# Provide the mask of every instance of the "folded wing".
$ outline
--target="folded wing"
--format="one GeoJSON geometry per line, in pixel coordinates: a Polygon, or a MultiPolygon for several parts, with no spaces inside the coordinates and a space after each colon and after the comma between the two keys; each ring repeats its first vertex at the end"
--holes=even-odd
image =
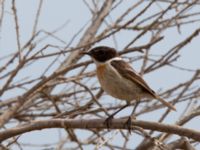
{"type": "Polygon", "coordinates": [[[147,84],[139,74],[135,72],[131,66],[129,64],[122,60],[113,60],[112,62],[111,60],[111,65],[118,71],[120,75],[127,79],[132,81],[132,82],[136,83],[140,86],[153,97],[156,99],[157,99],[166,106],[173,110],[176,110],[174,106],[167,102],[156,94],[147,84]]]}

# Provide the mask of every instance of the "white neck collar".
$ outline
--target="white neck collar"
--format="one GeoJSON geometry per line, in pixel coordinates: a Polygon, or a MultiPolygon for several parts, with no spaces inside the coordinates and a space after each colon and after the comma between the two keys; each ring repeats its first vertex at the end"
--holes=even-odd
{"type": "Polygon", "coordinates": [[[115,57],[111,59],[110,59],[105,62],[100,62],[94,59],[93,58],[94,63],[98,66],[109,63],[112,61],[117,60],[122,60],[122,58],[120,57],[115,57]]]}

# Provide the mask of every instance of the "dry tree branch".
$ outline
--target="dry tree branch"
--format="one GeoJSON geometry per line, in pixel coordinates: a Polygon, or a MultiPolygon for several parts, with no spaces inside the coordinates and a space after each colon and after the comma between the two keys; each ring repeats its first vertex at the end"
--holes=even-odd
{"type": "MultiPolygon", "coordinates": [[[[39,121],[34,121],[28,124],[22,125],[18,127],[6,130],[7,131],[1,131],[0,134],[0,141],[2,141],[14,136],[22,134],[28,132],[36,130],[40,130],[48,128],[57,128],[74,129],[78,128],[79,129],[99,129],[97,130],[107,129],[107,127],[104,119],[88,119],[90,120],[82,119],[76,119],[78,120],[70,119],[49,119],[51,120],[39,121]]],[[[134,129],[134,126],[149,130],[153,130],[161,132],[165,132],[173,134],[176,134],[180,136],[185,136],[200,142],[200,132],[190,129],[175,125],[164,124],[156,122],[152,122],[137,120],[132,120],[131,124],[134,129]]],[[[127,119],[113,119],[109,129],[127,129],[127,127],[123,124],[126,123],[127,119]]]]}
{"type": "Polygon", "coordinates": [[[19,30],[19,26],[17,12],[15,1],[16,0],[12,0],[12,8],[14,16],[15,23],[16,33],[17,44],[19,56],[19,61],[20,63],[22,58],[21,49],[20,37],[19,30]]]}
{"type": "Polygon", "coordinates": [[[17,110],[24,104],[27,99],[37,91],[41,90],[45,85],[49,81],[54,79],[60,75],[61,75],[72,69],[85,65],[91,62],[84,62],[82,63],[81,63],[69,66],[62,70],[58,72],[53,73],[50,77],[46,78],[45,78],[40,82],[34,86],[22,96],[17,98],[17,104],[10,109],[4,112],[0,117],[0,127],[2,127],[11,117],[12,119],[14,112],[15,114],[17,110]]]}
{"type": "Polygon", "coordinates": [[[40,0],[38,8],[35,19],[32,33],[32,36],[34,36],[37,30],[38,23],[41,12],[43,3],[43,0],[40,0]]]}

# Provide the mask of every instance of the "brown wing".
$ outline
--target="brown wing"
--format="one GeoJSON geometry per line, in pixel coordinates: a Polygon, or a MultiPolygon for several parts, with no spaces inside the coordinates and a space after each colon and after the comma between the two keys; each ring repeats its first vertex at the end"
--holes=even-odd
{"type": "Polygon", "coordinates": [[[122,60],[113,60],[115,61],[111,61],[111,64],[120,74],[121,75],[125,78],[131,80],[133,82],[138,84],[139,85],[146,91],[155,98],[159,100],[161,102],[168,107],[173,110],[176,110],[174,106],[167,102],[163,99],[157,95],[156,94],[147,84],[140,75],[135,72],[130,65],[122,60]]]}
{"type": "Polygon", "coordinates": [[[143,79],[144,78],[141,78],[139,74],[137,74],[129,64],[122,60],[113,60],[115,61],[111,61],[111,65],[124,77],[139,85],[146,91],[154,97],[156,97],[156,96],[155,92],[151,89],[143,79]]]}

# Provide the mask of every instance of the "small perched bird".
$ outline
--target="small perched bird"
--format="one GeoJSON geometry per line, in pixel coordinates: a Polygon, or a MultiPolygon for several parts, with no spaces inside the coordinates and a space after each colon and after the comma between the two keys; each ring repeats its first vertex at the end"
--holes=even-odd
{"type": "MultiPolygon", "coordinates": [[[[82,52],[87,55],[91,56],[96,65],[97,69],[96,70],[97,76],[101,86],[105,92],[106,92],[110,95],[118,99],[124,100],[128,103],[127,104],[119,110],[113,114],[112,114],[110,118],[112,117],[121,110],[129,105],[131,101],[136,101],[137,105],[141,99],[145,98],[156,99],[172,110],[176,110],[174,106],[171,104],[167,102],[156,94],[147,84],[139,74],[126,62],[118,55],[117,51],[113,48],[108,47],[104,46],[100,46],[92,49],[87,52],[82,52]]],[[[134,112],[136,107],[135,105],[133,112],[134,112]]]]}

